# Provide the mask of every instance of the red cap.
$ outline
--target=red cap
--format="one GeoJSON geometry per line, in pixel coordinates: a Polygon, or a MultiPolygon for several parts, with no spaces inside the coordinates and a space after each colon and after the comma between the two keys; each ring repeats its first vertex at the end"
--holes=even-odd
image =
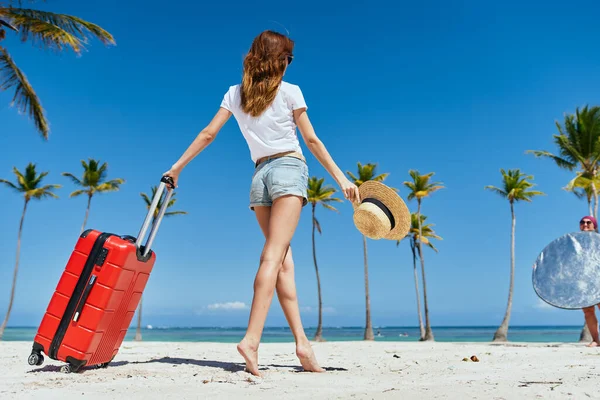
{"type": "Polygon", "coordinates": [[[585,216],[580,220],[588,219],[593,222],[594,226],[594,227],[596,230],[598,226],[597,221],[593,216],[585,216]]]}

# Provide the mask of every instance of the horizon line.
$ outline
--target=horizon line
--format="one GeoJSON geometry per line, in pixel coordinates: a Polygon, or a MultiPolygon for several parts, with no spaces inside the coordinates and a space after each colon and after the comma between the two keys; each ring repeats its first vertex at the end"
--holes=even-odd
{"type": "MultiPolygon", "coordinates": [[[[247,329],[247,326],[175,326],[146,324],[140,328],[142,329],[150,330],[155,329],[247,329]],[[147,326],[152,326],[152,329],[148,329],[147,326]]],[[[583,328],[579,325],[561,325],[533,324],[531,325],[512,325],[508,328],[529,328],[533,327],[542,328],[583,328]]],[[[438,326],[431,326],[431,329],[462,328],[485,328],[497,329],[499,325],[440,325],[438,326]]],[[[419,329],[419,326],[399,326],[391,325],[389,326],[381,326],[373,327],[373,329],[419,329]]],[[[323,326],[322,329],[365,329],[365,326],[323,326]]],[[[38,326],[30,326],[23,325],[19,326],[7,326],[6,329],[38,329],[38,326]]],[[[264,329],[285,329],[290,330],[289,325],[275,325],[267,326],[265,325],[264,329]]],[[[316,326],[311,326],[309,327],[305,327],[305,329],[316,329],[316,326]]],[[[131,325],[128,329],[135,329],[137,326],[131,325]]]]}

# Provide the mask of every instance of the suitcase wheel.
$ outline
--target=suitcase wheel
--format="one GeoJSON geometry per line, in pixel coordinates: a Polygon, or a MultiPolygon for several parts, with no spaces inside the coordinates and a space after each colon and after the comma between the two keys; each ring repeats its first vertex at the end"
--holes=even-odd
{"type": "Polygon", "coordinates": [[[30,365],[34,366],[39,366],[43,364],[44,360],[44,358],[42,354],[40,353],[32,352],[28,359],[29,366],[30,365]]]}
{"type": "Polygon", "coordinates": [[[108,361],[107,363],[105,363],[97,365],[97,368],[100,369],[107,368],[109,365],[108,361]]]}
{"type": "Polygon", "coordinates": [[[60,372],[64,373],[68,373],[67,374],[72,372],[72,369],[70,365],[68,363],[67,365],[63,365],[60,370],[60,372]]]}

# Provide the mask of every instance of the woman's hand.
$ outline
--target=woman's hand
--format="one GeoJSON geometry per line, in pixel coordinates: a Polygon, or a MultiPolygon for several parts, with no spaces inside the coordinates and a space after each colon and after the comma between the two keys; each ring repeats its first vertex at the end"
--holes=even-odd
{"type": "Polygon", "coordinates": [[[178,180],[181,170],[175,168],[171,168],[171,169],[163,174],[163,176],[168,176],[172,178],[174,186],[174,188],[177,188],[178,186],[178,180]]]}
{"type": "Polygon", "coordinates": [[[358,187],[354,183],[350,182],[347,178],[343,177],[339,183],[342,192],[345,198],[351,202],[356,203],[360,202],[360,196],[358,187]]]}

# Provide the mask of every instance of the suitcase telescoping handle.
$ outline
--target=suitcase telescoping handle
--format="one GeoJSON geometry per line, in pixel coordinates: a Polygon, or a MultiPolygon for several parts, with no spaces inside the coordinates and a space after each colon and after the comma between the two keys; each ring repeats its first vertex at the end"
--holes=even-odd
{"type": "MultiPolygon", "coordinates": [[[[160,184],[153,199],[141,229],[136,240],[136,245],[139,249],[144,237],[153,218],[154,214],[164,190],[167,185],[172,189],[175,187],[172,178],[168,176],[163,176],[161,179],[160,184]]],[[[172,195],[172,190],[167,190],[165,196],[158,214],[154,221],[153,225],[143,250],[142,256],[146,257],[150,250],[158,229],[168,205],[169,202],[172,195]]]]}

